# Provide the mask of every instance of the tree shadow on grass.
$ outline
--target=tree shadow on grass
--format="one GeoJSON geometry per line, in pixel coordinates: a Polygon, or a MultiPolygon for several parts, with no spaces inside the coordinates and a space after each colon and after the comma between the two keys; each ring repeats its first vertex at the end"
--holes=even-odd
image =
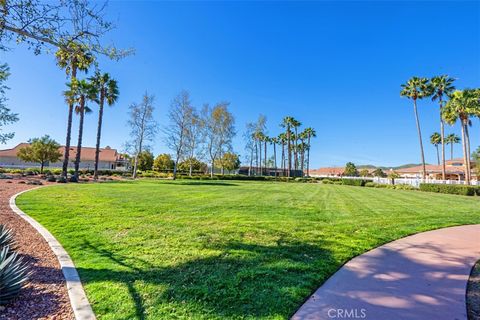
{"type": "Polygon", "coordinates": [[[322,249],[322,245],[314,245],[302,243],[281,243],[269,246],[236,242],[219,245],[212,248],[222,251],[220,255],[192,260],[170,267],[159,267],[140,259],[126,258],[86,241],[85,249],[109,259],[114,265],[111,269],[78,268],[83,283],[107,282],[112,281],[126,286],[135,306],[134,315],[136,319],[146,319],[146,306],[141,294],[135,286],[136,282],[157,285],[168,288],[156,296],[152,306],[154,310],[159,304],[178,303],[190,303],[195,305],[194,311],[190,310],[185,316],[192,316],[192,312],[197,312],[197,317],[201,314],[213,314],[221,318],[253,317],[254,318],[280,316],[287,317],[292,314],[299,305],[338,265],[328,250],[322,249]]]}

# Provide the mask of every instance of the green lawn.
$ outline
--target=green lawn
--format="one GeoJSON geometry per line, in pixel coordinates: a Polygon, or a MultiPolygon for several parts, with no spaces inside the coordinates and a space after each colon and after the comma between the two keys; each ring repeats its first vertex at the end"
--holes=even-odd
{"type": "Polygon", "coordinates": [[[408,191],[316,184],[249,182],[138,181],[132,182],[93,184],[71,184],[38,189],[22,195],[17,201],[21,209],[36,219],[51,231],[71,255],[77,267],[94,310],[100,319],[285,319],[292,315],[308,296],[344,263],[353,257],[386,242],[417,232],[451,225],[480,223],[480,201],[478,197],[467,197],[408,191]]]}

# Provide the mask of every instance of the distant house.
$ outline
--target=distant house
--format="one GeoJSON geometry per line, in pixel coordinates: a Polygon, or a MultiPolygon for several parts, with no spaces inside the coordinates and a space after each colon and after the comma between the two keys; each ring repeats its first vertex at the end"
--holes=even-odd
{"type": "Polygon", "coordinates": [[[310,176],[315,177],[340,177],[343,175],[345,167],[322,167],[324,168],[312,169],[309,172],[310,176]]]}
{"type": "MultiPolygon", "coordinates": [[[[446,161],[446,180],[464,180],[465,171],[463,159],[459,158],[460,159],[455,159],[446,161]]],[[[405,178],[422,178],[423,167],[420,165],[414,167],[399,169],[394,170],[402,177],[405,178]]],[[[442,165],[426,165],[427,178],[431,179],[442,180],[442,165]]],[[[472,168],[472,178],[476,180],[475,167],[475,162],[473,161],[471,162],[472,168]]]]}
{"type": "MultiPolygon", "coordinates": [[[[249,175],[249,170],[252,176],[257,174],[258,172],[258,175],[278,177],[288,176],[288,170],[283,170],[280,168],[275,169],[275,168],[263,168],[243,166],[238,169],[238,174],[243,175],[249,175]]],[[[292,170],[294,169],[290,170],[290,177],[303,177],[303,172],[300,170],[292,170]]]]}
{"type": "MultiPolygon", "coordinates": [[[[128,161],[114,149],[108,147],[100,148],[99,161],[99,170],[124,170],[128,169],[128,161]]],[[[17,157],[18,151],[22,148],[30,145],[27,143],[21,143],[10,149],[0,150],[0,167],[11,168],[24,168],[39,167],[39,163],[33,163],[25,162],[17,157]]],[[[95,155],[95,148],[89,147],[82,147],[80,167],[82,169],[94,169],[95,155]]],[[[69,154],[69,167],[73,169],[76,156],[77,148],[71,146],[69,154]]],[[[55,168],[61,168],[63,164],[63,157],[62,155],[61,161],[47,164],[46,167],[55,168]]],[[[65,147],[61,146],[58,151],[63,155],[65,152],[65,147]]]]}

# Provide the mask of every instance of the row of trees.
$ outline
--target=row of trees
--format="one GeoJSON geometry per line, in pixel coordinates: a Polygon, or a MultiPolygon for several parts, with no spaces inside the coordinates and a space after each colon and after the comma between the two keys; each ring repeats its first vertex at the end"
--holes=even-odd
{"type": "MultiPolygon", "coordinates": [[[[206,159],[210,164],[210,174],[213,176],[216,165],[223,169],[227,167],[223,163],[227,157],[234,157],[232,145],[232,140],[236,133],[234,125],[235,121],[233,115],[229,110],[229,102],[220,102],[212,106],[205,104],[200,111],[192,104],[189,93],[184,90],[179,93],[172,101],[167,115],[169,122],[167,126],[161,130],[163,134],[163,140],[172,152],[173,156],[173,177],[176,178],[179,164],[182,160],[189,162],[189,172],[191,176],[195,162],[199,159],[206,159]]],[[[145,93],[141,103],[132,103],[129,112],[129,122],[131,139],[126,143],[127,149],[134,159],[133,170],[133,176],[136,177],[138,169],[139,157],[144,151],[150,149],[150,144],[154,141],[159,129],[158,123],[154,118],[154,96],[145,93]]]]}
{"type": "Polygon", "coordinates": [[[266,175],[268,168],[274,168],[276,176],[278,167],[277,160],[277,146],[281,147],[281,156],[280,167],[284,176],[291,177],[292,170],[301,170],[303,173],[305,166],[307,170],[307,175],[309,175],[310,152],[311,139],[316,136],[315,130],[309,127],[300,131],[301,122],[290,116],[285,117],[280,125],[285,131],[276,136],[269,136],[267,132],[266,123],[266,116],[260,115],[256,122],[247,123],[246,130],[244,136],[246,143],[247,158],[249,162],[249,175],[266,175]],[[268,146],[272,146],[273,151],[273,155],[270,162],[268,155],[268,146]]]}
{"type": "MultiPolygon", "coordinates": [[[[104,19],[106,5],[97,2],[93,3],[87,0],[63,0],[59,2],[48,2],[36,0],[10,0],[0,2],[1,21],[0,26],[0,50],[7,50],[10,43],[24,43],[37,54],[55,52],[57,63],[66,73],[69,78],[68,88],[64,93],[68,107],[67,131],[62,175],[66,179],[69,160],[71,137],[71,130],[74,112],[79,115],[80,122],[75,163],[75,178],[78,178],[78,170],[80,161],[82,140],[84,115],[89,111],[89,102],[98,103],[99,109],[95,163],[95,178],[98,178],[98,170],[99,150],[104,103],[112,105],[118,97],[118,89],[115,81],[107,74],[101,74],[98,69],[97,56],[103,56],[117,60],[133,53],[132,49],[122,50],[110,45],[101,44],[102,37],[114,27],[112,23],[104,19]],[[77,79],[77,72],[82,71],[86,72],[94,64],[97,70],[94,77],[87,79],[77,79]]],[[[5,89],[4,82],[8,76],[8,65],[0,65],[0,127],[18,120],[18,116],[5,107],[5,89]]],[[[0,134],[0,142],[4,142],[13,137],[12,133],[0,134]]]]}
{"type": "MultiPolygon", "coordinates": [[[[450,145],[450,160],[453,160],[454,144],[459,144],[461,140],[459,136],[453,133],[451,133],[444,138],[444,142],[446,145],[450,145]]],[[[438,147],[443,144],[442,143],[441,134],[437,132],[434,132],[430,137],[430,143],[436,148],[437,160],[437,164],[439,165],[441,164],[439,148],[438,147]]]]}
{"type": "Polygon", "coordinates": [[[426,172],[424,152],[420,122],[417,107],[417,101],[423,99],[430,98],[438,103],[440,119],[440,144],[442,148],[441,156],[442,172],[442,179],[446,179],[445,154],[445,140],[444,127],[445,123],[452,125],[459,121],[461,126],[464,164],[465,170],[465,179],[468,184],[471,179],[471,160],[469,128],[472,117],[480,117],[480,89],[472,89],[456,90],[454,86],[454,79],[446,75],[442,75],[431,78],[411,77],[406,84],[401,85],[400,95],[413,101],[416,124],[419,141],[422,165],[422,174],[424,179],[426,176],[426,172]]]}

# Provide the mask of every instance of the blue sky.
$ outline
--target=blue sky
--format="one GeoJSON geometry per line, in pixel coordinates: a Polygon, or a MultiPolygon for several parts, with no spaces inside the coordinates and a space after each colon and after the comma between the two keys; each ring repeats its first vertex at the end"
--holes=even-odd
{"type": "MultiPolygon", "coordinates": [[[[207,102],[230,101],[238,133],[234,143],[235,152],[243,153],[244,143],[242,136],[246,122],[254,121],[260,113],[267,116],[270,135],[278,134],[282,117],[289,115],[316,129],[318,136],[312,144],[311,167],[344,165],[349,160],[358,164],[395,165],[419,161],[419,150],[411,101],[399,97],[400,84],[413,75],[430,77],[439,74],[448,74],[458,79],[457,88],[480,87],[480,2],[393,2],[389,1],[361,2],[171,2],[111,1],[107,11],[118,27],[104,39],[121,47],[134,47],[136,54],[117,63],[100,58],[100,67],[119,81],[121,95],[117,104],[106,111],[102,144],[118,148],[128,139],[127,112],[129,104],[140,99],[145,90],[156,95],[156,119],[165,126],[167,109],[173,97],[183,89],[190,91],[194,105],[198,107],[207,102]]],[[[9,107],[20,115],[20,122],[7,128],[17,134],[5,147],[11,147],[30,138],[48,134],[64,144],[67,109],[61,94],[65,88],[66,78],[64,72],[56,67],[53,55],[35,56],[23,46],[12,45],[12,51],[1,54],[1,60],[9,63],[12,75],[9,81],[9,107]]],[[[428,143],[429,134],[439,130],[438,106],[429,101],[420,101],[419,106],[427,160],[430,164],[436,161],[435,148],[428,143]]],[[[86,118],[84,145],[95,145],[96,112],[86,118]]],[[[480,121],[475,118],[471,133],[473,147],[480,145],[480,121]]],[[[153,145],[155,154],[168,151],[160,136],[153,145]]],[[[461,131],[457,127],[447,127],[446,133],[461,131]]],[[[456,146],[456,155],[461,155],[461,148],[456,146]]],[[[75,120],[74,137],[77,129],[75,120]]]]}

